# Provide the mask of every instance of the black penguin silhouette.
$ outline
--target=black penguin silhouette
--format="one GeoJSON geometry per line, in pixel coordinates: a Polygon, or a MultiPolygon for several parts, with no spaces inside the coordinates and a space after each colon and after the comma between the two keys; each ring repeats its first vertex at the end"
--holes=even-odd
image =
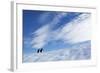
{"type": "Polygon", "coordinates": [[[43,48],[39,49],[38,48],[37,53],[42,53],[43,52],[43,48]]]}
{"type": "Polygon", "coordinates": [[[38,48],[37,53],[39,53],[39,49],[38,48]]]}
{"type": "Polygon", "coordinates": [[[40,51],[41,54],[43,52],[43,48],[41,48],[40,51]]]}

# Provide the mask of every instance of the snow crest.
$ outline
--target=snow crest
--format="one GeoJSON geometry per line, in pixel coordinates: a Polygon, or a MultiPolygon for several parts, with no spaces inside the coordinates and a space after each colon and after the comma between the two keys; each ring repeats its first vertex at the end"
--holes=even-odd
{"type": "Polygon", "coordinates": [[[36,53],[28,54],[23,56],[23,62],[42,62],[53,61],[57,61],[72,60],[87,60],[91,58],[91,43],[89,40],[88,42],[80,43],[72,45],[72,47],[70,48],[66,48],[57,50],[49,51],[41,53],[36,53]]]}

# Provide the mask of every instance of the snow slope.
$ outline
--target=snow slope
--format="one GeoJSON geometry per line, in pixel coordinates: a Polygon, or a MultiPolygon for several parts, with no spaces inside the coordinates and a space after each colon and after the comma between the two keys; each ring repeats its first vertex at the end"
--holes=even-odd
{"type": "Polygon", "coordinates": [[[72,47],[70,48],[66,48],[57,50],[49,51],[41,53],[37,53],[29,54],[23,56],[23,62],[39,62],[52,61],[56,61],[71,60],[84,60],[92,58],[91,57],[91,41],[87,41],[85,42],[72,45],[72,47]]]}

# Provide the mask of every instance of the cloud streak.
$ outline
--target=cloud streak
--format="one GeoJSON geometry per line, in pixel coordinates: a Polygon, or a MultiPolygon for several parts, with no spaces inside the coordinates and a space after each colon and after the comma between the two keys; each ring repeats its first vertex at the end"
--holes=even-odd
{"type": "MultiPolygon", "coordinates": [[[[49,24],[45,24],[45,25],[41,27],[33,33],[34,37],[33,37],[31,42],[32,46],[32,48],[36,48],[36,49],[44,47],[47,43],[53,40],[61,40],[65,42],[63,43],[69,43],[71,44],[85,41],[90,40],[91,40],[90,38],[91,34],[90,23],[90,14],[88,13],[84,13],[80,15],[68,23],[66,23],[63,27],[59,28],[54,31],[53,29],[52,31],[52,28],[57,26],[55,25],[58,24],[61,20],[63,18],[68,15],[66,14],[68,13],[59,13],[61,14],[57,14],[49,24]]],[[[47,17],[46,18],[48,17],[47,15],[42,18],[46,19],[44,18],[47,17]]]]}
{"type": "Polygon", "coordinates": [[[31,43],[33,48],[37,48],[37,49],[42,47],[46,44],[48,40],[47,40],[49,33],[49,25],[46,25],[44,26],[39,29],[34,33],[35,35],[35,37],[33,38],[31,43]]]}
{"type": "MultiPolygon", "coordinates": [[[[53,19],[51,23],[47,24],[46,24],[34,32],[34,33],[32,34],[36,36],[32,39],[31,44],[32,44],[32,48],[37,48],[35,49],[41,48],[45,45],[50,41],[52,33],[51,35],[51,31],[53,31],[51,29],[53,26],[59,22],[59,20],[67,15],[67,13],[59,13],[61,14],[57,14],[53,19]]],[[[45,16],[45,14],[44,15],[42,18],[44,19],[46,17],[47,19],[47,14],[48,14],[47,12],[45,16]]]]}
{"type": "Polygon", "coordinates": [[[88,40],[91,40],[91,27],[90,18],[90,14],[82,14],[70,22],[65,25],[62,29],[58,29],[54,34],[58,37],[55,38],[56,40],[61,39],[65,42],[69,43],[67,42],[72,43],[76,43],[88,40]]]}

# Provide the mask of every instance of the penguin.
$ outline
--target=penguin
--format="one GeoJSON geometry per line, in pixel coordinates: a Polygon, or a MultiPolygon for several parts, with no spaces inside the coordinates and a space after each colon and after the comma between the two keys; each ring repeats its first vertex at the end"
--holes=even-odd
{"type": "Polygon", "coordinates": [[[43,48],[39,49],[38,48],[37,53],[42,53],[43,52],[43,48]]]}

